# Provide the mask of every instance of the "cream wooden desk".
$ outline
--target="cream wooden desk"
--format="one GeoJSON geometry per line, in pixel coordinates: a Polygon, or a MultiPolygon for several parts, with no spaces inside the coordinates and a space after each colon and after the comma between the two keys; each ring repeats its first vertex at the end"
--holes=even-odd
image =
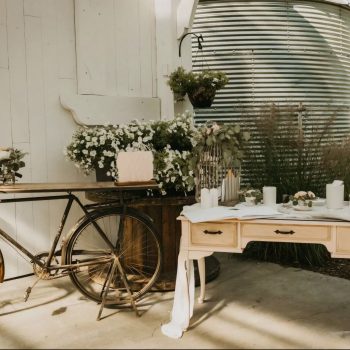
{"type": "Polygon", "coordinates": [[[240,220],[234,219],[196,223],[192,223],[184,217],[180,217],[182,228],[182,233],[179,256],[175,293],[171,322],[162,326],[162,331],[165,335],[176,338],[181,337],[183,331],[187,329],[193,312],[194,300],[194,284],[193,259],[198,260],[200,283],[200,293],[198,301],[203,302],[205,298],[205,257],[217,252],[227,252],[242,253],[247,244],[251,241],[286,242],[301,243],[314,243],[323,244],[331,254],[332,257],[343,258],[350,258],[350,222],[340,221],[324,221],[269,219],[240,220]]]}

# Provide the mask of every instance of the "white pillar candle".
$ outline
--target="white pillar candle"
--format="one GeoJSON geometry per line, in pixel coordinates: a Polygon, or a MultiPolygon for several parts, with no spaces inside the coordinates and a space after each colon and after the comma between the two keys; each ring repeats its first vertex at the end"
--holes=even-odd
{"type": "Polygon", "coordinates": [[[342,183],[341,185],[332,183],[334,184],[327,184],[326,187],[326,204],[328,209],[339,209],[343,208],[344,202],[344,186],[342,183]]]}
{"type": "Polygon", "coordinates": [[[211,191],[207,188],[202,188],[201,191],[201,208],[210,208],[212,204],[210,192],[211,191]]]}
{"type": "Polygon", "coordinates": [[[211,205],[211,207],[217,207],[218,205],[218,190],[217,188],[214,188],[210,189],[211,205]]]}
{"type": "Polygon", "coordinates": [[[264,186],[263,189],[263,204],[267,206],[275,206],[276,204],[276,187],[274,186],[264,186]]]}

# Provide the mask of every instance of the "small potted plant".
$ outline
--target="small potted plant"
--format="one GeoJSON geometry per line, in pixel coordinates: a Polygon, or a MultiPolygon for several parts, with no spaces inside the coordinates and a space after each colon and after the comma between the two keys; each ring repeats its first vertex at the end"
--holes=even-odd
{"type": "Polygon", "coordinates": [[[22,151],[14,148],[0,148],[0,180],[3,184],[14,183],[16,176],[21,177],[23,176],[17,172],[20,168],[25,166],[25,162],[21,159],[26,155],[22,151]]]}
{"type": "Polygon", "coordinates": [[[263,197],[261,191],[258,189],[251,189],[243,191],[243,196],[244,194],[245,201],[248,206],[252,206],[257,204],[261,202],[263,197]]]}
{"type": "Polygon", "coordinates": [[[211,70],[209,69],[197,72],[192,71],[188,72],[182,67],[178,67],[175,71],[170,74],[168,82],[167,82],[174,94],[180,95],[182,99],[187,94],[191,103],[192,103],[193,107],[202,108],[210,107],[214,99],[217,90],[221,89],[228,83],[228,77],[223,71],[211,70]]]}
{"type": "Polygon", "coordinates": [[[294,206],[295,205],[310,207],[311,208],[313,204],[313,200],[317,199],[316,198],[316,195],[311,191],[297,191],[292,198],[292,202],[294,206]]]}

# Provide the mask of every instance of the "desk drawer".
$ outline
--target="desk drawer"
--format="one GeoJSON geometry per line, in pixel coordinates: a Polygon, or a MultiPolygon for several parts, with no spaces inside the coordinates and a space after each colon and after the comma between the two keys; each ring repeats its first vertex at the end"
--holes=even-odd
{"type": "Polygon", "coordinates": [[[257,240],[280,241],[310,243],[317,241],[331,241],[331,228],[326,226],[310,225],[298,225],[294,224],[290,225],[284,224],[253,224],[249,223],[245,224],[243,223],[241,227],[241,233],[243,238],[252,238],[257,240]]]}
{"type": "Polygon", "coordinates": [[[197,245],[206,246],[206,245],[222,247],[237,247],[237,227],[235,223],[226,223],[207,222],[203,223],[191,224],[191,245],[197,245]]]}
{"type": "Polygon", "coordinates": [[[339,253],[343,253],[350,254],[350,227],[343,227],[339,226],[337,227],[336,236],[336,252],[339,253]]]}

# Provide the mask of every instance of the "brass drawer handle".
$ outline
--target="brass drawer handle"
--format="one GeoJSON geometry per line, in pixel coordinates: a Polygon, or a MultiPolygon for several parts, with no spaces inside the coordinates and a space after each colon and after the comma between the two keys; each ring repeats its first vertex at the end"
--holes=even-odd
{"type": "Polygon", "coordinates": [[[219,231],[214,231],[204,230],[203,232],[206,234],[222,234],[222,231],[218,230],[219,231]]]}
{"type": "Polygon", "coordinates": [[[293,230],[287,231],[283,231],[276,229],[278,230],[273,231],[277,234],[289,234],[291,235],[295,233],[293,230]]]}

